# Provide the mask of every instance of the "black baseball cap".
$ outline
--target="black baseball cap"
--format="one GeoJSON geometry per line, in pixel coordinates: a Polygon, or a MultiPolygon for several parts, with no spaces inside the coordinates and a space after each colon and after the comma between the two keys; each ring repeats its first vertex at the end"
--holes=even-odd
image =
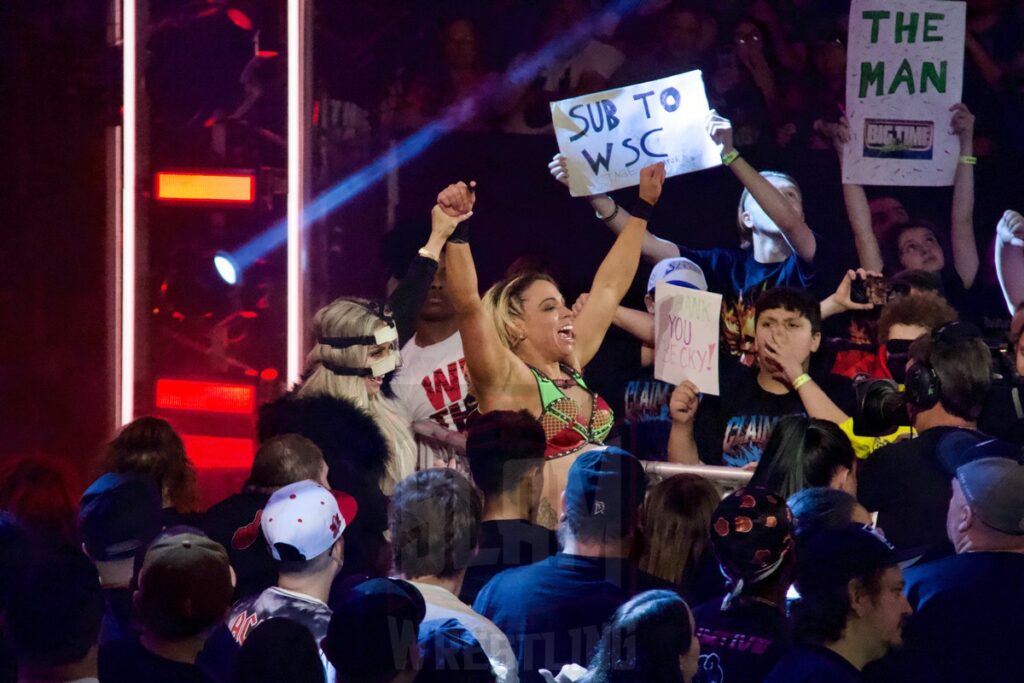
{"type": "Polygon", "coordinates": [[[639,506],[644,502],[648,484],[648,478],[640,461],[631,454],[619,448],[609,447],[588,451],[580,455],[570,468],[564,495],[566,512],[578,520],[586,520],[591,529],[596,522],[604,520],[607,529],[621,534],[627,531],[636,521],[639,506]]]}
{"type": "Polygon", "coordinates": [[[965,429],[955,429],[942,437],[936,447],[936,455],[939,462],[952,477],[961,466],[985,458],[1002,458],[1017,462],[1022,462],[1021,447],[1011,442],[992,438],[975,430],[965,429]]]}
{"type": "Polygon", "coordinates": [[[801,544],[797,557],[796,585],[801,595],[826,592],[846,586],[850,580],[869,576],[880,570],[897,565],[907,557],[901,557],[881,533],[858,524],[852,524],[840,529],[823,529],[812,532],[801,544]]]}
{"type": "Polygon", "coordinates": [[[450,683],[455,680],[461,683],[492,683],[500,678],[504,679],[508,672],[490,660],[478,639],[456,619],[438,619],[424,623],[419,643],[422,668],[416,679],[417,683],[450,683]]]}
{"type": "Polygon", "coordinates": [[[161,496],[154,483],[147,476],[131,473],[106,473],[90,485],[81,498],[78,518],[79,528],[86,549],[93,561],[113,561],[131,558],[150,543],[161,530],[161,496]]]}
{"type": "Polygon", "coordinates": [[[322,647],[333,665],[344,676],[363,677],[388,673],[397,673],[405,669],[408,652],[417,641],[419,626],[426,614],[425,601],[418,589],[407,581],[387,578],[373,578],[353,586],[335,606],[322,647]]]}

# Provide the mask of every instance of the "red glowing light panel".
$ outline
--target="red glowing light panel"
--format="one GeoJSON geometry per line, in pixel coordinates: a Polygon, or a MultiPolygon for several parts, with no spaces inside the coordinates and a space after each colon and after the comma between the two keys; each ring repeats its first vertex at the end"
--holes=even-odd
{"type": "Polygon", "coordinates": [[[252,414],[255,409],[255,390],[254,386],[201,381],[172,379],[159,379],[156,384],[156,406],[161,409],[215,413],[252,414]]]}
{"type": "Polygon", "coordinates": [[[157,172],[155,182],[155,195],[159,201],[246,204],[254,203],[256,196],[256,182],[254,174],[240,174],[187,172],[157,172]]]}
{"type": "Polygon", "coordinates": [[[197,469],[249,469],[252,465],[255,448],[253,439],[232,437],[221,437],[201,435],[180,434],[186,449],[186,453],[197,469]]]}

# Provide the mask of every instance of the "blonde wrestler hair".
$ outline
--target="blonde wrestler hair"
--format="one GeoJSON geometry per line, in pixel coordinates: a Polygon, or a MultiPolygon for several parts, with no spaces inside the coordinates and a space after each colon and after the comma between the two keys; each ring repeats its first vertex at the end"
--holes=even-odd
{"type": "MultiPolygon", "coordinates": [[[[370,346],[356,345],[341,349],[317,342],[307,355],[307,377],[295,391],[298,396],[327,395],[346,400],[363,410],[372,417],[383,434],[388,445],[390,455],[382,488],[388,495],[396,483],[416,470],[417,452],[409,424],[397,414],[386,399],[378,393],[369,394],[363,377],[337,375],[324,364],[356,368],[366,367],[370,346]]],[[[318,311],[312,321],[315,338],[362,336],[370,335],[388,323],[376,312],[377,306],[369,300],[357,298],[338,298],[318,311]]]]}
{"type": "Polygon", "coordinates": [[[540,281],[550,282],[557,288],[559,284],[549,275],[538,272],[526,272],[514,274],[500,281],[487,290],[483,298],[484,306],[494,325],[502,344],[513,351],[523,339],[519,324],[523,317],[523,294],[534,283],[540,281]]]}

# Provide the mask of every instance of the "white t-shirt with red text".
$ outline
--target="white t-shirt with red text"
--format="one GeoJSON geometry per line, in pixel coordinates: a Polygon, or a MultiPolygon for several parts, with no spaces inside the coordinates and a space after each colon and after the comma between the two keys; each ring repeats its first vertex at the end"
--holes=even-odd
{"type": "MultiPolygon", "coordinates": [[[[443,341],[427,346],[419,346],[416,335],[401,348],[402,364],[391,382],[391,387],[401,411],[411,422],[429,420],[449,430],[464,431],[467,415],[475,406],[475,399],[470,398],[463,346],[460,334],[456,332],[443,341]]],[[[430,467],[436,459],[448,460],[450,456],[442,449],[419,440],[419,467],[430,467]]]]}

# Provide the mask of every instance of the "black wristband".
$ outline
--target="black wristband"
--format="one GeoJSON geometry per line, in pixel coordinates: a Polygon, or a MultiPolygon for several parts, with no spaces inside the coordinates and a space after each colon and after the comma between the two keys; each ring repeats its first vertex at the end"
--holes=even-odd
{"type": "Polygon", "coordinates": [[[641,198],[638,198],[631,212],[632,216],[647,221],[649,221],[654,209],[654,205],[641,198]]]}
{"type": "Polygon", "coordinates": [[[469,243],[469,226],[467,221],[462,221],[457,225],[447,241],[453,243],[469,243]]]}

